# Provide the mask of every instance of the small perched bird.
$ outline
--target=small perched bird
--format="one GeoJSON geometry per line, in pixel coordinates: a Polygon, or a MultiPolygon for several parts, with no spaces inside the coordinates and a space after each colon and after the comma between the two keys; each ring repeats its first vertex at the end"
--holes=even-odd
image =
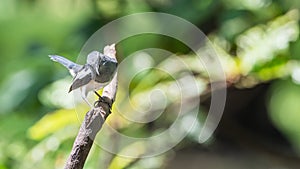
{"type": "Polygon", "coordinates": [[[105,55],[97,51],[93,51],[87,55],[87,63],[83,65],[77,64],[61,56],[55,55],[49,55],[50,59],[59,63],[66,67],[70,73],[73,77],[73,81],[69,90],[70,92],[76,89],[80,88],[82,97],[88,105],[92,107],[92,104],[88,103],[87,96],[90,91],[94,91],[97,96],[101,97],[97,92],[97,90],[101,89],[107,85],[108,85],[114,76],[116,72],[118,63],[116,59],[105,55]]]}

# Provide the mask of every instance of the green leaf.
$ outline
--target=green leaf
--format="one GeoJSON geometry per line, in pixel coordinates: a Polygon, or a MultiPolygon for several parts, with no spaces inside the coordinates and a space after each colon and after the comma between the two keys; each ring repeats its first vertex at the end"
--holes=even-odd
{"type": "Polygon", "coordinates": [[[79,122],[78,119],[77,115],[75,110],[71,109],[61,109],[51,113],[50,113],[46,115],[42,118],[35,124],[31,127],[29,128],[28,133],[29,138],[36,140],[40,140],[47,136],[48,135],[57,131],[71,124],[75,124],[79,122]]]}
{"type": "Polygon", "coordinates": [[[298,24],[299,14],[298,10],[293,10],[282,16],[277,18],[266,25],[259,25],[252,28],[247,31],[241,35],[237,39],[237,54],[241,61],[240,66],[243,74],[246,75],[253,70],[256,65],[265,63],[271,60],[280,54],[284,53],[286,49],[288,49],[290,42],[294,41],[298,38],[299,32],[299,26],[298,24]]]}

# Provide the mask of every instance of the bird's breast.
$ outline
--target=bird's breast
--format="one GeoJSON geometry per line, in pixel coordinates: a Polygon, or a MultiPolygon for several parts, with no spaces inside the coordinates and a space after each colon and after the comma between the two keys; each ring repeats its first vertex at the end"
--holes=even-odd
{"type": "Polygon", "coordinates": [[[86,86],[87,90],[90,91],[95,90],[99,90],[106,86],[108,83],[109,82],[105,83],[99,83],[93,80],[91,80],[86,86]]]}

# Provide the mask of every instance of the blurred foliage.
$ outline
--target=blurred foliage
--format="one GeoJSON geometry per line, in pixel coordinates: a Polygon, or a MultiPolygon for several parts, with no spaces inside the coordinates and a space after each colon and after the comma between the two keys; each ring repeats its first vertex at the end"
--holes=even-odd
{"type": "Polygon", "coordinates": [[[286,136],[290,138],[294,145],[295,146],[299,149],[300,137],[299,133],[300,133],[298,120],[300,117],[299,110],[300,106],[298,103],[298,99],[300,96],[300,88],[299,84],[297,84],[293,83],[289,78],[288,80],[280,81],[276,82],[273,86],[271,92],[270,90],[271,95],[270,104],[269,102],[269,107],[272,119],[274,122],[278,127],[286,136]]]}
{"type": "MultiPolygon", "coordinates": [[[[247,88],[276,79],[281,79],[272,83],[272,88],[269,92],[270,101],[268,102],[269,114],[274,124],[290,141],[299,152],[300,148],[299,123],[299,105],[300,63],[299,16],[300,0],[208,0],[204,1],[154,0],[54,0],[50,1],[42,0],[1,0],[0,5],[0,61],[1,65],[0,92],[0,131],[1,135],[0,144],[0,169],[33,168],[62,168],[70,150],[82,119],[87,108],[83,106],[76,107],[77,113],[70,97],[67,93],[67,88],[71,80],[66,70],[61,66],[50,61],[47,54],[57,54],[75,60],[85,42],[94,32],[107,23],[122,16],[139,12],[164,12],[184,18],[197,26],[209,37],[219,56],[229,84],[239,88],[247,88]]],[[[159,133],[170,125],[177,114],[171,112],[178,109],[179,92],[173,78],[164,72],[155,69],[144,71],[136,76],[130,84],[130,93],[131,103],[121,105],[123,112],[115,108],[107,123],[126,135],[137,137],[144,137],[159,133]],[[125,113],[129,116],[137,115],[130,105],[138,106],[139,110],[144,111],[150,109],[149,100],[143,99],[148,97],[151,92],[160,89],[166,92],[167,102],[159,92],[155,94],[157,100],[149,99],[158,106],[152,111],[156,114],[167,105],[168,113],[164,113],[151,124],[136,124],[119,116],[120,113],[125,113]]],[[[124,40],[117,45],[119,63],[127,56],[146,47],[160,47],[181,55],[182,60],[189,65],[196,77],[199,89],[198,93],[188,93],[191,98],[199,96],[208,89],[209,83],[205,70],[196,60],[196,56],[192,53],[181,43],[168,37],[149,35],[140,35],[124,40]]],[[[169,151],[163,155],[142,159],[130,159],[112,155],[94,145],[85,168],[163,168],[174,151],[169,151]]],[[[185,69],[171,59],[165,58],[152,59],[148,53],[137,53],[149,62],[142,63],[159,67],[172,67],[177,79],[184,78],[185,69]]],[[[201,114],[198,121],[187,139],[197,143],[200,127],[205,116],[201,114]]],[[[142,142],[125,147],[120,152],[135,151],[136,155],[142,155],[146,150],[142,142]]],[[[140,68],[139,60],[132,59],[132,67],[127,68],[120,80],[126,77],[126,72],[131,73],[140,68]]],[[[121,103],[120,99],[126,97],[126,86],[120,86],[117,99],[115,104],[121,103]]],[[[142,25],[152,25],[152,21],[144,20],[142,25]]],[[[148,117],[145,113],[137,117],[142,120],[148,117]]],[[[139,26],[138,23],[127,23],[131,26],[139,26]]],[[[206,108],[200,107],[201,111],[206,112],[206,108]]],[[[103,138],[109,141],[113,137],[103,138]]]]}

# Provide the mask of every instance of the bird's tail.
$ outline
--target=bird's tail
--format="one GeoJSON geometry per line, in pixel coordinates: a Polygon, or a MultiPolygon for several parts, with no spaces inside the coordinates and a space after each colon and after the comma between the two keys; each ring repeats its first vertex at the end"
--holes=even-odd
{"type": "Polygon", "coordinates": [[[66,67],[70,72],[73,77],[77,74],[77,73],[82,67],[82,65],[77,64],[61,56],[55,55],[49,55],[50,59],[59,63],[66,67]]]}

